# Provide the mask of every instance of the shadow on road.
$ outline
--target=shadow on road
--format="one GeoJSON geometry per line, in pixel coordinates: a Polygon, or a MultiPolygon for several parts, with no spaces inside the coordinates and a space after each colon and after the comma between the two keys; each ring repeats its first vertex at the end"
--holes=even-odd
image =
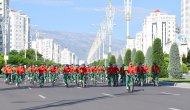
{"type": "Polygon", "coordinates": [[[85,99],[78,100],[68,101],[63,100],[52,103],[39,106],[27,108],[21,109],[19,110],[34,110],[45,109],[55,107],[65,106],[69,106],[81,103],[83,103],[91,101],[99,100],[108,98],[112,98],[108,96],[100,96],[102,97],[97,97],[85,99]]]}
{"type": "MultiPolygon", "coordinates": [[[[76,100],[69,100],[71,101],[67,100],[63,100],[52,103],[42,105],[28,108],[20,109],[21,110],[35,110],[46,109],[56,107],[65,106],[69,106],[77,104],[84,103],[92,101],[100,100],[110,98],[114,98],[111,96],[101,96],[97,97],[91,98],[76,100]]],[[[134,90],[134,92],[132,93],[125,92],[123,93],[113,94],[114,97],[118,97],[130,95],[136,95],[135,93],[137,92],[144,91],[144,89],[140,89],[138,90],[134,90]]]]}

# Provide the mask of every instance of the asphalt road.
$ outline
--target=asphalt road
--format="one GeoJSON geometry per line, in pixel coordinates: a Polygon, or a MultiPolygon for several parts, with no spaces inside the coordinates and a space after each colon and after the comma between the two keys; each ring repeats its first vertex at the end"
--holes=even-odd
{"type": "Polygon", "coordinates": [[[163,86],[157,87],[148,86],[144,87],[135,87],[135,91],[132,93],[127,93],[124,87],[107,87],[101,84],[97,87],[90,86],[86,88],[82,88],[76,87],[74,85],[69,88],[64,87],[63,83],[57,83],[55,87],[51,87],[50,85],[46,85],[44,88],[34,87],[29,84],[22,84],[20,88],[16,88],[15,85],[7,85],[3,83],[2,79],[0,79],[0,110],[190,110],[190,89],[185,89],[170,87],[163,86]]]}

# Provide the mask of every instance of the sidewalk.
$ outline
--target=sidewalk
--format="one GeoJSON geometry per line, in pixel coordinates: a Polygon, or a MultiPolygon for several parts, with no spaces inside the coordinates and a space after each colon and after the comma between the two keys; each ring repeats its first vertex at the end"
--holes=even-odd
{"type": "Polygon", "coordinates": [[[190,89],[190,83],[181,83],[167,82],[160,82],[161,86],[171,86],[175,87],[182,88],[190,89]]]}

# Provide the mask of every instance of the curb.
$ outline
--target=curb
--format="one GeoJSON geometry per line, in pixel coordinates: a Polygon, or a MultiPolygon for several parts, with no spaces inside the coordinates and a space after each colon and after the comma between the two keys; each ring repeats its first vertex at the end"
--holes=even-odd
{"type": "Polygon", "coordinates": [[[171,86],[181,88],[185,88],[190,89],[190,83],[181,83],[167,82],[161,82],[159,83],[163,86],[171,86]]]}
{"type": "Polygon", "coordinates": [[[184,88],[190,89],[190,83],[175,83],[174,87],[175,85],[175,87],[184,88]]]}

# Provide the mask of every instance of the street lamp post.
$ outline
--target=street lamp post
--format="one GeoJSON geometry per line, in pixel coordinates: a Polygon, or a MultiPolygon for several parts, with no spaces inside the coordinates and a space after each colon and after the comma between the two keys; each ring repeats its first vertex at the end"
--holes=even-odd
{"type": "Polygon", "coordinates": [[[37,52],[38,54],[37,50],[38,45],[37,47],[38,44],[37,41],[38,41],[39,33],[36,29],[36,34],[35,32],[36,38],[36,49],[35,49],[36,61],[37,61],[38,59],[37,52]]]}
{"type": "Polygon", "coordinates": [[[2,29],[3,33],[2,31],[3,37],[4,42],[3,40],[4,51],[4,56],[5,64],[7,64],[8,57],[7,54],[7,43],[8,31],[9,27],[8,29],[9,19],[9,12],[8,1],[5,1],[5,14],[2,20],[2,24],[1,25],[2,29]]]}
{"type": "Polygon", "coordinates": [[[108,31],[109,39],[109,53],[113,52],[112,51],[112,39],[111,39],[113,31],[113,25],[114,27],[113,21],[114,23],[115,8],[112,7],[112,0],[109,0],[109,6],[106,10],[107,22],[108,31]]]}
{"type": "Polygon", "coordinates": [[[130,36],[130,32],[129,34],[130,29],[129,31],[130,26],[129,26],[131,18],[132,8],[132,0],[124,0],[124,7],[125,17],[127,24],[127,32],[126,41],[127,43],[127,40],[130,36]]]}

